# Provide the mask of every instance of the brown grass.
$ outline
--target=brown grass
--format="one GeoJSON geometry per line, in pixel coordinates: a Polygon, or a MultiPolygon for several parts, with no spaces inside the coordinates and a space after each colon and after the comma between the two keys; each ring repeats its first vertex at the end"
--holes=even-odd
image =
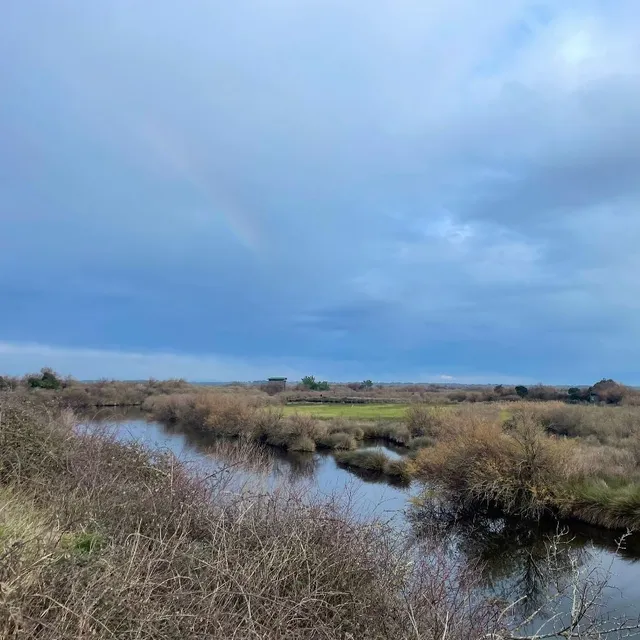
{"type": "Polygon", "coordinates": [[[449,433],[433,447],[419,450],[413,463],[420,477],[438,485],[464,509],[471,509],[479,505],[496,506],[511,514],[537,518],[554,505],[557,487],[567,478],[571,455],[571,443],[554,440],[546,436],[543,430],[530,413],[522,413],[514,417],[508,431],[504,431],[499,424],[481,420],[459,425],[457,432],[449,433]]]}
{"type": "Polygon", "coordinates": [[[411,431],[403,423],[375,422],[358,422],[339,417],[332,420],[319,420],[307,413],[295,413],[285,416],[279,406],[273,404],[265,397],[215,391],[195,393],[175,394],[150,398],[143,407],[157,420],[177,423],[225,437],[241,437],[287,449],[312,451],[311,440],[316,448],[343,449],[353,449],[362,439],[380,439],[403,446],[408,446],[412,439],[411,431]]]}
{"type": "Polygon", "coordinates": [[[442,420],[429,428],[433,447],[418,449],[413,462],[414,473],[425,481],[438,486],[451,501],[464,511],[491,508],[497,508],[510,515],[538,518],[546,514],[569,517],[610,528],[640,526],[640,471],[638,467],[639,441],[633,434],[632,423],[626,410],[612,407],[574,407],[562,405],[514,402],[509,413],[500,420],[491,419],[488,414],[474,413],[450,414],[454,420],[442,420]]]}
{"type": "Polygon", "coordinates": [[[69,640],[79,638],[137,638],[141,640],[167,640],[188,638],[325,639],[352,638],[450,640],[481,638],[498,630],[496,604],[479,599],[465,573],[441,560],[414,558],[408,563],[405,542],[382,522],[362,522],[354,519],[341,500],[316,503],[282,489],[273,493],[229,492],[232,465],[207,478],[195,476],[169,455],[156,455],[137,446],[118,443],[103,436],[73,433],[70,425],[21,405],[11,406],[1,405],[0,493],[0,637],[10,640],[69,640]]]}
{"type": "Polygon", "coordinates": [[[407,482],[411,479],[409,463],[403,459],[392,459],[380,451],[362,450],[360,451],[341,452],[336,455],[338,463],[350,468],[360,469],[370,473],[384,475],[389,477],[407,482]]]}
{"type": "Polygon", "coordinates": [[[626,439],[631,438],[635,439],[640,438],[640,411],[634,408],[626,407],[571,405],[557,402],[540,404],[535,407],[535,413],[548,431],[555,434],[576,438],[588,439],[606,445],[617,444],[626,439]]]}

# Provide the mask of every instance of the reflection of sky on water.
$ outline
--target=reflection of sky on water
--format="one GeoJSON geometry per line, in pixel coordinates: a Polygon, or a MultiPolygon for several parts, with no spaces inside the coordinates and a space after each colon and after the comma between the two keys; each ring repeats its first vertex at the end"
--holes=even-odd
{"type": "MultiPolygon", "coordinates": [[[[346,469],[339,467],[332,455],[321,453],[309,454],[299,453],[291,454],[267,447],[265,453],[272,464],[271,483],[285,482],[299,484],[301,492],[307,492],[320,498],[328,498],[335,494],[346,497],[359,514],[365,517],[373,515],[399,515],[406,506],[410,491],[404,487],[392,486],[382,478],[370,478],[364,480],[346,469]]],[[[105,420],[101,425],[120,440],[137,442],[154,449],[170,451],[181,460],[202,469],[215,471],[221,465],[210,445],[216,441],[196,432],[185,433],[176,428],[167,427],[155,422],[148,422],[143,419],[123,420],[125,421],[105,420]]],[[[366,450],[379,450],[393,458],[399,457],[398,452],[381,445],[376,445],[366,450]]]]}

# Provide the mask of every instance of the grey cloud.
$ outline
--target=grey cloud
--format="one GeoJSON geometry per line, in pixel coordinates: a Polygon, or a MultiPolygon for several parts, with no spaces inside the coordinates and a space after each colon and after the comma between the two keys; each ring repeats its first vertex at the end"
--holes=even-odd
{"type": "Polygon", "coordinates": [[[612,326],[634,341],[640,334],[635,281],[640,173],[640,80],[634,67],[640,43],[640,13],[631,0],[610,9],[596,3],[551,3],[541,12],[518,0],[500,0],[488,9],[471,0],[351,3],[281,0],[273,5],[196,3],[187,11],[165,0],[148,7],[116,0],[112,3],[39,3],[37,12],[12,6],[0,38],[0,73],[11,90],[11,101],[0,109],[0,132],[10,143],[0,158],[0,229],[8,239],[0,285],[27,288],[80,287],[68,273],[78,269],[104,291],[140,291],[151,298],[183,301],[192,316],[245,318],[248,332],[259,321],[278,328],[278,335],[304,335],[300,349],[371,352],[365,341],[428,351],[437,341],[501,342],[531,356],[521,337],[538,335],[551,352],[560,342],[572,358],[588,334],[593,358],[621,362],[624,356],[603,339],[612,326]],[[24,259],[29,253],[50,265],[44,276],[40,265],[24,259]],[[42,234],[36,239],[27,230],[37,221],[42,234]]]}

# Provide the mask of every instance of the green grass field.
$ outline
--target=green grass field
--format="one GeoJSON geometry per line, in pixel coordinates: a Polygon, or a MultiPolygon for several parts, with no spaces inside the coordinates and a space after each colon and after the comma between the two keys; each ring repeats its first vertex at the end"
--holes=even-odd
{"type": "Polygon", "coordinates": [[[407,409],[409,405],[405,404],[297,404],[284,406],[284,411],[285,415],[290,415],[296,413],[303,413],[319,419],[331,419],[339,417],[348,419],[361,420],[400,420],[404,418],[407,409]]]}

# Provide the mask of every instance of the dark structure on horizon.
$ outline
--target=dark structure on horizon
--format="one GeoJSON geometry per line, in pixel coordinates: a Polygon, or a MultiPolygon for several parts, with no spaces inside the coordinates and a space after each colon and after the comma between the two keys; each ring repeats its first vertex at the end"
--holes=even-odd
{"type": "Polygon", "coordinates": [[[269,377],[267,383],[267,392],[271,394],[275,394],[286,390],[287,377],[269,377]]]}

